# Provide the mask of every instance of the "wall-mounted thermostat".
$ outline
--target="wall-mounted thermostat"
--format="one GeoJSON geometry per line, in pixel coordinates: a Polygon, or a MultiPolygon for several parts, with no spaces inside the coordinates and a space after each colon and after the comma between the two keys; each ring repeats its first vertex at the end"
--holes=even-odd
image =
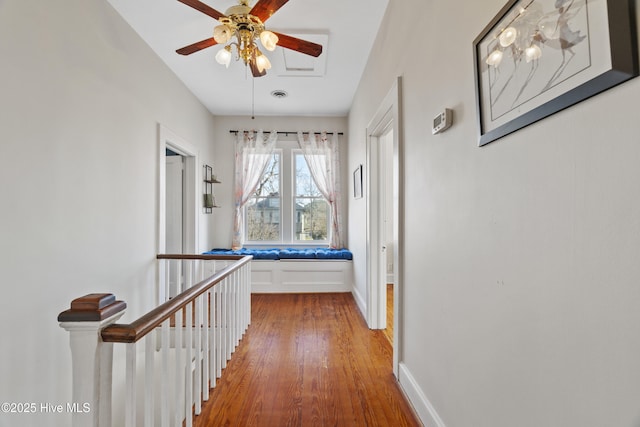
{"type": "Polygon", "coordinates": [[[445,110],[436,116],[433,121],[432,134],[437,134],[447,129],[452,125],[452,121],[453,111],[449,109],[445,109],[445,110]]]}

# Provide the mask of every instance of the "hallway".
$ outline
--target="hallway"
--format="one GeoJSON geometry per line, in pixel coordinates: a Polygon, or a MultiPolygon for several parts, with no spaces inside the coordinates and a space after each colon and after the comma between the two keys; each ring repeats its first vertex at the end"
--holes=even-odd
{"type": "Polygon", "coordinates": [[[368,426],[420,426],[392,373],[392,348],[382,331],[369,331],[350,293],[327,294],[256,294],[252,296],[252,323],[207,402],[203,404],[202,414],[194,419],[194,426],[343,426],[347,427],[368,426]]]}

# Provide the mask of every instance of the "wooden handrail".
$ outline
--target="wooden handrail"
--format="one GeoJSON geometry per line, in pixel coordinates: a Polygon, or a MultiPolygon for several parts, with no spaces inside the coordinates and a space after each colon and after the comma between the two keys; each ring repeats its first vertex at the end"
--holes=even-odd
{"type": "Polygon", "coordinates": [[[193,260],[197,259],[198,260],[240,260],[245,256],[239,255],[223,255],[215,254],[217,255],[199,254],[159,254],[156,259],[170,259],[177,260],[175,259],[193,260]]]}
{"type": "Polygon", "coordinates": [[[234,264],[227,266],[218,272],[155,308],[130,324],[113,324],[103,329],[101,335],[104,342],[134,343],[138,341],[170,317],[188,304],[192,302],[199,296],[247,263],[251,261],[252,256],[199,255],[170,254],[157,255],[157,259],[191,259],[214,260],[235,260],[234,264]]]}

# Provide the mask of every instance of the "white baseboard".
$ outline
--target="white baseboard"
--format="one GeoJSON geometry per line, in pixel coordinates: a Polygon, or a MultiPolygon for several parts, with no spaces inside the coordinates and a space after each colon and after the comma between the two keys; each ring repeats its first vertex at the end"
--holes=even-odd
{"type": "Polygon", "coordinates": [[[437,413],[435,409],[415,380],[414,378],[405,364],[401,362],[399,368],[399,381],[406,395],[424,426],[427,427],[446,427],[444,423],[437,413]]]}
{"type": "Polygon", "coordinates": [[[367,318],[366,309],[366,304],[364,299],[355,286],[353,286],[351,290],[352,294],[357,305],[360,311],[364,318],[365,319],[367,318]]]}

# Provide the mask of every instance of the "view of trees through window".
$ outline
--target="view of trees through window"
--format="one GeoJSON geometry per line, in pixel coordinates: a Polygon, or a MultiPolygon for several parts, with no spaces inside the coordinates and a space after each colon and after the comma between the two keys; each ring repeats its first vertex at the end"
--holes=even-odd
{"type": "Polygon", "coordinates": [[[294,173],[288,174],[283,170],[282,151],[277,151],[273,155],[261,178],[255,191],[245,208],[246,228],[246,241],[281,241],[286,240],[301,241],[324,241],[328,240],[329,205],[320,192],[314,182],[303,155],[297,151],[292,153],[291,166],[294,173]],[[287,200],[283,200],[282,194],[290,194],[287,200]],[[283,210],[288,210],[291,215],[283,215],[283,210]],[[292,179],[282,179],[289,175],[293,175],[292,179]],[[290,232],[283,227],[290,228],[290,232]],[[291,220],[286,220],[292,215],[291,220]]]}
{"type": "Polygon", "coordinates": [[[318,189],[314,182],[303,154],[295,154],[295,196],[294,200],[295,204],[295,236],[296,240],[327,240],[327,236],[329,213],[329,207],[327,202],[318,189]]]}
{"type": "Polygon", "coordinates": [[[281,236],[280,221],[281,216],[280,179],[281,175],[280,171],[281,157],[280,153],[276,151],[273,155],[263,174],[253,195],[246,205],[246,219],[247,223],[246,232],[246,240],[251,241],[279,241],[281,236]]]}

